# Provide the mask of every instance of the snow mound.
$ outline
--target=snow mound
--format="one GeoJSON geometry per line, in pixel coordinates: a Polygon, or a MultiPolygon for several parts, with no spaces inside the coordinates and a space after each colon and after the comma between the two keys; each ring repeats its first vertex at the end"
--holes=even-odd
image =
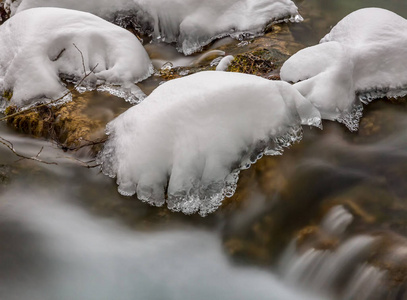
{"type": "Polygon", "coordinates": [[[82,80],[85,75],[84,70],[88,73],[94,71],[82,82],[82,89],[92,89],[102,84],[118,86],[132,96],[140,91],[134,83],[147,78],[153,71],[152,65],[147,53],[137,38],[127,31],[91,14],[72,10],[55,8],[35,8],[17,14],[4,23],[0,28],[0,91],[12,96],[10,101],[4,101],[3,106],[14,105],[21,107],[30,105],[39,100],[50,99],[56,99],[68,92],[60,78],[76,83],[82,80]]]}
{"type": "Polygon", "coordinates": [[[165,202],[165,196],[167,192],[167,205],[172,210],[190,214],[198,211],[203,216],[216,210],[226,196],[231,197],[235,190],[240,170],[247,168],[264,154],[269,155],[281,154],[283,147],[287,147],[300,139],[302,135],[301,124],[320,126],[320,113],[298,91],[286,82],[275,82],[251,75],[225,72],[207,71],[170,81],[160,86],[148,97],[138,105],[133,107],[108,124],[107,131],[109,138],[98,159],[104,173],[112,177],[117,176],[118,189],[121,194],[129,196],[136,194],[138,198],[153,205],[162,206],[165,202]]]}
{"type": "MultiPolygon", "coordinates": [[[[177,49],[187,55],[194,53],[215,39],[227,36],[239,39],[243,39],[260,35],[268,24],[285,21],[298,22],[302,21],[302,17],[298,13],[298,9],[291,0],[208,0],[204,1],[198,0],[120,0],[113,3],[109,0],[23,0],[18,8],[14,8],[14,13],[34,7],[51,6],[67,8],[90,12],[109,20],[117,20],[116,15],[125,13],[134,17],[136,23],[144,23],[139,25],[139,29],[152,29],[153,40],[177,44],[177,49]]],[[[124,17],[126,25],[128,20],[124,17]]]]}
{"type": "Polygon", "coordinates": [[[227,69],[230,65],[234,59],[234,56],[230,55],[229,55],[222,58],[221,59],[216,67],[216,71],[226,71],[227,69]]]}
{"type": "Polygon", "coordinates": [[[391,97],[405,95],[407,90],[407,30],[407,20],[388,10],[376,8],[366,8],[351,13],[338,23],[321,41],[319,45],[303,49],[286,61],[281,70],[281,78],[286,81],[296,82],[295,87],[321,111],[322,118],[343,122],[352,130],[357,130],[362,108],[360,101],[366,103],[376,98],[387,96],[391,97]]]}

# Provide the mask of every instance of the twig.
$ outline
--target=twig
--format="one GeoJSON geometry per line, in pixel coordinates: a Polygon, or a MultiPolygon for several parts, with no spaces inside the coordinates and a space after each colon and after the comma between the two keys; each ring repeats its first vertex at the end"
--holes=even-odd
{"type": "Polygon", "coordinates": [[[57,61],[62,55],[66,50],[64,47],[57,56],[53,59],[51,60],[53,61],[57,61]]]}
{"type": "MultiPolygon", "coordinates": [[[[70,89],[60,97],[56,99],[46,103],[42,103],[19,111],[1,118],[0,117],[0,121],[3,121],[21,114],[27,112],[54,104],[61,100],[67,96],[71,93],[79,86],[83,83],[86,78],[92,74],[99,64],[96,64],[87,74],[85,65],[84,58],[82,51],[73,43],[74,47],[77,49],[81,56],[83,71],[84,69],[84,75],[80,81],[74,85],[74,87],[70,89]]],[[[57,162],[49,162],[38,159],[44,148],[45,147],[41,147],[40,151],[35,156],[29,157],[21,154],[14,150],[14,146],[12,142],[0,136],[0,143],[7,147],[13,154],[20,158],[18,161],[26,159],[52,165],[57,165],[57,162]]],[[[96,160],[93,160],[86,162],[80,160],[72,157],[64,156],[66,158],[74,161],[78,163],[87,168],[94,168],[99,166],[99,164],[92,165],[88,164],[96,160]]],[[[106,142],[106,138],[95,141],[88,141],[88,143],[72,149],[65,147],[68,150],[77,150],[84,147],[98,144],[106,142]]],[[[63,53],[65,49],[58,55],[59,56],[63,53]]]]}
{"type": "Polygon", "coordinates": [[[107,137],[103,137],[105,138],[98,139],[93,141],[84,139],[84,141],[86,141],[87,142],[78,146],[69,147],[59,143],[57,143],[59,147],[60,147],[65,151],[69,150],[70,151],[77,151],[81,149],[89,146],[93,146],[105,143],[107,139],[107,137]]]}
{"type": "Polygon", "coordinates": [[[57,165],[57,163],[55,162],[49,162],[42,160],[38,158],[41,153],[43,149],[43,146],[36,156],[30,157],[23,155],[15,151],[13,144],[8,140],[2,137],[0,137],[0,143],[7,147],[10,151],[22,160],[24,159],[31,160],[47,164],[52,165],[57,165]]]}
{"type": "Polygon", "coordinates": [[[74,47],[78,50],[81,56],[82,64],[84,73],[86,76],[86,69],[85,65],[84,58],[82,51],[77,47],[75,43],[73,43],[74,47]]]}
{"type": "Polygon", "coordinates": [[[86,162],[83,161],[74,157],[68,156],[60,156],[63,158],[68,159],[80,164],[82,166],[89,169],[98,167],[101,165],[99,164],[90,165],[90,163],[97,161],[94,159],[90,161],[86,162]]]}
{"type": "MultiPolygon", "coordinates": [[[[21,114],[24,113],[46,106],[53,104],[61,100],[70,94],[79,86],[83,83],[85,79],[91,75],[96,68],[97,68],[98,64],[96,64],[90,71],[89,73],[85,73],[84,77],[72,88],[70,89],[64,94],[60,97],[56,99],[49,102],[44,103],[30,107],[4,117],[0,118],[0,121],[3,121],[21,114]]],[[[84,63],[83,56],[82,52],[77,48],[75,44],[74,45],[78,50],[80,53],[82,58],[83,66],[84,68],[84,63]]]]}

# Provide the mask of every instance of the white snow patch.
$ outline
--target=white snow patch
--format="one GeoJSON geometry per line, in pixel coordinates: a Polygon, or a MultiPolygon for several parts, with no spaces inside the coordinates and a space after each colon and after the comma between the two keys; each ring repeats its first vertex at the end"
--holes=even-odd
{"type": "Polygon", "coordinates": [[[91,14],[72,10],[56,8],[35,8],[17,14],[4,23],[0,28],[0,90],[13,92],[11,100],[7,105],[28,106],[39,100],[50,99],[56,99],[68,91],[61,81],[61,77],[74,82],[80,81],[84,76],[84,66],[87,72],[94,71],[83,83],[84,88],[94,88],[103,83],[119,86],[131,94],[136,94],[140,91],[134,83],[144,79],[152,74],[153,68],[147,53],[136,37],[127,31],[91,14]],[[84,63],[82,65],[81,51],[83,55],[84,63]]]}
{"type": "Polygon", "coordinates": [[[21,4],[22,0],[4,0],[4,7],[6,11],[12,15],[15,13],[18,8],[19,5],[21,4]]]}
{"type": "Polygon", "coordinates": [[[366,103],[376,98],[387,96],[391,97],[405,95],[407,90],[407,20],[388,10],[377,8],[366,8],[351,13],[338,23],[321,41],[319,45],[303,49],[286,61],[281,70],[281,78],[286,81],[297,82],[294,86],[321,111],[322,118],[344,122],[352,130],[357,130],[362,107],[359,100],[366,103]]]}
{"type": "Polygon", "coordinates": [[[136,22],[148,23],[148,25],[140,24],[140,28],[152,28],[154,40],[177,44],[177,49],[187,55],[194,53],[215,39],[227,36],[240,39],[261,35],[267,24],[284,21],[299,22],[303,20],[298,13],[298,9],[291,0],[208,0],[204,1],[198,0],[121,0],[113,2],[109,0],[23,0],[18,8],[14,9],[14,13],[34,7],[51,6],[67,8],[90,12],[112,21],[115,14],[126,11],[134,16],[136,22]]]}
{"type": "Polygon", "coordinates": [[[216,68],[216,71],[226,71],[229,66],[232,62],[235,56],[229,55],[224,57],[219,61],[219,63],[216,68]]]}
{"type": "Polygon", "coordinates": [[[216,210],[220,205],[225,196],[232,196],[236,187],[239,171],[247,168],[264,154],[269,155],[281,154],[284,148],[299,140],[302,135],[301,124],[320,126],[320,113],[298,91],[286,82],[275,82],[251,75],[225,72],[207,71],[170,81],[157,88],[153,93],[137,106],[133,107],[108,124],[107,131],[109,138],[99,158],[104,173],[112,177],[116,176],[120,194],[130,196],[136,193],[139,199],[161,207],[165,201],[165,191],[167,186],[167,204],[170,209],[190,214],[198,211],[203,216],[216,210]]]}

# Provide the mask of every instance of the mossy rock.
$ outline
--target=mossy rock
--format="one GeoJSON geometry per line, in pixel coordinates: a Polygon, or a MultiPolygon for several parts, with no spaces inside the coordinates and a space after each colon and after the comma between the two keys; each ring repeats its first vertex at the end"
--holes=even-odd
{"type": "Polygon", "coordinates": [[[278,72],[272,72],[275,71],[279,71],[283,63],[287,60],[289,56],[283,53],[276,49],[261,49],[237,55],[236,55],[226,71],[243,73],[256,75],[273,79],[279,79],[278,72]]]}
{"type": "MultiPolygon", "coordinates": [[[[368,260],[369,264],[377,268],[386,272],[385,281],[386,289],[390,295],[396,290],[399,293],[407,294],[407,239],[403,236],[398,235],[390,231],[381,231],[372,234],[376,239],[376,244],[375,249],[368,260]]],[[[395,298],[387,298],[391,300],[395,298]]]]}
{"type": "Polygon", "coordinates": [[[160,76],[166,81],[178,78],[198,72],[202,71],[215,70],[216,66],[212,62],[219,57],[223,57],[218,53],[224,53],[224,55],[233,55],[234,59],[226,71],[244,73],[257,75],[270,79],[279,79],[279,71],[283,63],[288,59],[290,55],[303,48],[304,46],[296,42],[291,34],[290,28],[288,24],[275,24],[270,27],[270,30],[263,35],[250,40],[241,41],[237,40],[232,40],[218,47],[215,41],[211,47],[214,49],[210,50],[206,47],[208,51],[202,54],[191,66],[168,68],[164,68],[158,71],[156,75],[160,76]]]}
{"type": "Polygon", "coordinates": [[[4,92],[3,90],[2,98],[7,101],[10,101],[13,95],[13,92],[10,90],[5,90],[4,92]]]}
{"type": "Polygon", "coordinates": [[[209,64],[203,64],[205,65],[186,67],[180,67],[168,68],[160,69],[157,74],[159,76],[164,80],[167,81],[179,78],[196,73],[204,71],[213,71],[217,68],[216,67],[209,64]]]}
{"type": "MultiPolygon", "coordinates": [[[[57,106],[43,106],[12,116],[7,119],[7,123],[19,131],[36,137],[40,137],[50,139],[54,141],[64,150],[76,150],[88,144],[93,145],[90,148],[91,154],[95,154],[101,148],[101,143],[105,138],[104,130],[107,122],[114,118],[115,114],[109,112],[107,117],[95,114],[94,110],[99,109],[103,109],[103,100],[100,107],[92,107],[91,102],[100,100],[92,100],[95,96],[95,92],[89,92],[81,94],[75,92],[73,95],[73,100],[67,103],[57,106]]],[[[11,115],[17,112],[16,107],[10,106],[5,111],[5,115],[11,115]]],[[[120,99],[106,99],[109,101],[124,101],[120,99]]],[[[108,98],[117,98],[109,95],[108,98]]]]}

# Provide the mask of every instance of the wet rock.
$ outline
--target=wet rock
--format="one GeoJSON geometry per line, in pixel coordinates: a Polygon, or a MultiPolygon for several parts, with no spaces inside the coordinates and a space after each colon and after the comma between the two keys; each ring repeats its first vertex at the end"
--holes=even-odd
{"type": "Polygon", "coordinates": [[[289,57],[289,56],[305,46],[303,46],[295,41],[291,33],[289,24],[275,24],[270,27],[265,35],[249,40],[238,41],[233,39],[224,39],[216,42],[205,48],[205,53],[196,61],[192,65],[184,67],[163,67],[156,74],[162,77],[165,81],[181,77],[201,71],[214,70],[222,57],[228,55],[233,55],[234,59],[226,71],[244,73],[258,75],[269,79],[278,80],[280,67],[289,57]]]}
{"type": "Polygon", "coordinates": [[[406,104],[407,102],[407,96],[403,96],[405,97],[389,98],[385,98],[382,100],[387,101],[393,104],[406,104]]]}
{"type": "MultiPolygon", "coordinates": [[[[32,135],[36,137],[41,137],[53,140],[64,150],[77,150],[89,145],[90,154],[95,154],[100,148],[105,138],[105,126],[116,114],[109,101],[123,101],[122,99],[93,92],[88,92],[81,94],[74,92],[72,101],[58,106],[44,106],[12,116],[7,119],[8,124],[23,133],[32,135]]],[[[6,110],[5,114],[10,116],[18,111],[15,108],[11,107],[6,110]]],[[[128,107],[131,105],[123,105],[128,107]]],[[[118,110],[121,110],[119,105],[118,110]]]]}
{"type": "Polygon", "coordinates": [[[0,5],[0,25],[6,21],[10,16],[10,12],[6,10],[6,8],[4,6],[4,2],[1,2],[0,5]]]}
{"type": "Polygon", "coordinates": [[[262,49],[237,55],[233,60],[227,69],[227,71],[251,74],[277,80],[279,79],[278,71],[284,62],[289,56],[275,49],[267,50],[269,49],[262,49]]]}
{"type": "Polygon", "coordinates": [[[371,265],[386,272],[385,280],[382,282],[386,295],[385,299],[404,299],[407,295],[407,241],[406,237],[396,234],[391,231],[379,231],[372,234],[378,240],[374,252],[373,250],[367,262],[371,265]]]}
{"type": "Polygon", "coordinates": [[[336,248],[339,244],[339,240],[335,237],[329,235],[319,228],[319,226],[312,225],[304,228],[299,231],[295,239],[296,241],[296,246],[299,251],[303,250],[303,251],[307,249],[312,248],[319,250],[331,250],[336,248]]]}

